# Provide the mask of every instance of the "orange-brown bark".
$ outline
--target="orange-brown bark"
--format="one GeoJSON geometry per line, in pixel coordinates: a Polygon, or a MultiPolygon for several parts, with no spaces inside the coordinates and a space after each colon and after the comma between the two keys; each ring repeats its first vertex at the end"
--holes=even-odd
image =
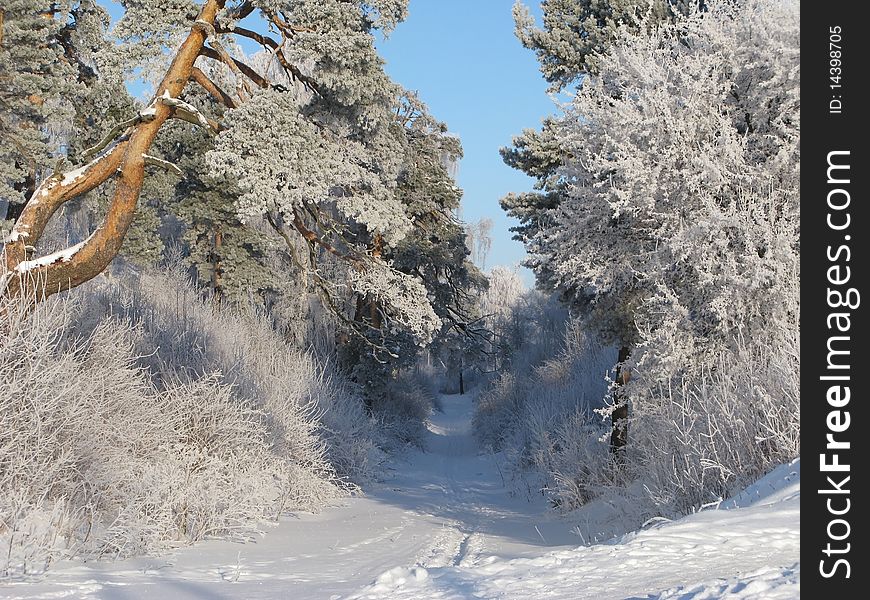
{"type": "MultiPolygon", "coordinates": [[[[153,118],[144,120],[132,127],[127,140],[119,143],[88,165],[78,177],[51,176],[39,187],[13,229],[12,241],[6,245],[6,265],[13,276],[7,279],[6,293],[17,294],[27,291],[39,299],[86,282],[102,272],[118,253],[134,215],[144,177],[145,156],[161,127],[174,111],[173,107],[155,101],[153,118]],[[25,246],[38,240],[51,216],[63,203],[100,185],[117,172],[116,187],[104,221],[77,250],[70,249],[51,263],[47,261],[26,262],[25,246]],[[39,289],[29,289],[37,282],[39,289]]],[[[177,52],[165,76],[156,90],[155,99],[167,94],[173,98],[179,97],[190,79],[195,61],[205,46],[206,33],[201,26],[194,25],[177,52]]],[[[213,25],[218,11],[223,7],[225,0],[205,0],[197,20],[213,25]]]]}

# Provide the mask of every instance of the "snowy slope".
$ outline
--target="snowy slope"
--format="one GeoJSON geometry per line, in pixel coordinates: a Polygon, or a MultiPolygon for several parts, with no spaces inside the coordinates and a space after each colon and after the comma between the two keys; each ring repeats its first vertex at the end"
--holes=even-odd
{"type": "Polygon", "coordinates": [[[732,595],[736,598],[789,598],[798,596],[799,461],[782,467],[718,510],[711,510],[599,545],[578,547],[579,538],[569,533],[571,525],[549,511],[541,495],[519,498],[508,495],[495,458],[479,452],[470,432],[472,396],[443,396],[444,412],[432,416],[427,452],[409,451],[365,497],[352,498],[317,515],[302,514],[282,520],[257,543],[242,545],[214,540],[179,550],[169,556],[84,564],[75,561],[55,565],[42,580],[0,583],[0,598],[84,598],[131,599],[244,598],[249,599],[452,598],[622,598],[703,599],[732,595]]]}

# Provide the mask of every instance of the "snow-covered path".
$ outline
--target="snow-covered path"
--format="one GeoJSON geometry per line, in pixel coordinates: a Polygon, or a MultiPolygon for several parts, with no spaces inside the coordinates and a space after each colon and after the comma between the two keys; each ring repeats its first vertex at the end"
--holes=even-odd
{"type": "Polygon", "coordinates": [[[301,515],[283,520],[254,544],[207,541],[164,557],[84,564],[72,562],[56,565],[42,581],[0,584],[0,598],[205,599],[255,599],[405,600],[487,598],[582,600],[699,600],[725,597],[763,600],[799,598],[799,461],[782,466],[718,510],[710,510],[597,545],[579,547],[579,538],[569,533],[571,525],[549,510],[540,494],[508,495],[495,457],[480,453],[470,431],[473,396],[442,396],[443,411],[434,414],[429,425],[428,452],[408,451],[365,497],[352,498],[317,515],[301,515]]]}
{"type": "Polygon", "coordinates": [[[303,514],[284,519],[261,539],[248,545],[210,540],[165,556],[83,564],[71,561],[54,566],[40,582],[0,584],[0,598],[103,598],[113,599],[261,598],[328,599],[348,596],[370,584],[384,572],[396,567],[474,566],[481,557],[495,554],[509,558],[534,556],[555,548],[567,549],[577,545],[580,539],[569,533],[570,525],[552,513],[539,493],[516,498],[508,494],[494,456],[480,453],[470,430],[474,394],[441,396],[442,412],[435,412],[430,421],[426,452],[412,450],[392,463],[390,471],[383,474],[384,482],[366,490],[366,496],[352,498],[317,515],[303,514]]]}
{"type": "Polygon", "coordinates": [[[746,600],[784,600],[800,598],[799,529],[799,483],[800,465],[799,460],[780,467],[717,510],[708,510],[602,544],[543,553],[537,557],[508,560],[494,557],[480,560],[474,565],[457,565],[427,570],[394,568],[352,598],[356,600],[415,600],[424,598],[434,600],[492,599],[625,600],[711,600],[725,597],[746,600]]]}

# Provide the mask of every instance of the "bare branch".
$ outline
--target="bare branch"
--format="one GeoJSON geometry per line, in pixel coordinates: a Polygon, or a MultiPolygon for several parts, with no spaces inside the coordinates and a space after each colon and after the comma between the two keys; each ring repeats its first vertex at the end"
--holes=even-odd
{"type": "Polygon", "coordinates": [[[172,162],[147,154],[142,154],[146,165],[156,166],[181,178],[185,175],[182,169],[172,162]]]}
{"type": "Polygon", "coordinates": [[[298,81],[311,91],[319,94],[318,86],[315,81],[301,72],[299,68],[288,62],[283,52],[283,43],[280,44],[272,38],[246,28],[236,27],[231,30],[221,29],[217,31],[223,33],[231,33],[251,39],[259,43],[266,49],[271,49],[273,54],[283,69],[290,79],[298,81]]]}
{"type": "Polygon", "coordinates": [[[116,123],[102,139],[95,145],[84,150],[81,154],[82,158],[87,159],[103,150],[123,132],[126,132],[130,128],[145,120],[149,120],[154,117],[145,109],[139,114],[127,120],[116,123]]]}
{"type": "MultiPolygon", "coordinates": [[[[243,62],[231,57],[227,55],[228,59],[232,63],[231,70],[235,71],[238,70],[252,81],[259,87],[264,89],[271,87],[271,83],[264,77],[258,73],[252,68],[243,62]]],[[[204,45],[200,51],[200,55],[224,63],[224,59],[218,51],[204,45]]]]}
{"type": "Polygon", "coordinates": [[[238,19],[243,19],[251,14],[256,8],[253,3],[249,0],[244,0],[237,8],[230,12],[231,18],[238,19]]]}
{"type": "Polygon", "coordinates": [[[213,24],[201,19],[197,19],[194,23],[194,27],[203,31],[206,35],[207,41],[217,53],[220,59],[225,65],[231,69],[236,77],[236,92],[239,100],[243,102],[251,95],[252,91],[247,81],[243,76],[238,66],[234,60],[224,48],[217,38],[216,30],[213,24]]]}
{"type": "Polygon", "coordinates": [[[223,104],[229,108],[236,108],[237,104],[229,94],[228,94],[215,83],[202,71],[196,67],[191,70],[191,80],[197,83],[217,101],[223,104]]]}
{"type": "Polygon", "coordinates": [[[364,268],[364,262],[359,256],[343,253],[324,240],[313,231],[307,228],[302,219],[295,209],[293,212],[293,226],[302,236],[308,243],[316,244],[337,257],[349,263],[360,271],[364,268]]]}

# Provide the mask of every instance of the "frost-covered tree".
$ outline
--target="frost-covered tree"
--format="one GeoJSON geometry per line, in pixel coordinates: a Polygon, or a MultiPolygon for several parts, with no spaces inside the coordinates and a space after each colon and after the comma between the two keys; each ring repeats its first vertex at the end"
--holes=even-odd
{"type": "Polygon", "coordinates": [[[486,265],[492,245],[492,238],[491,233],[493,225],[492,218],[484,217],[475,222],[466,224],[466,242],[470,250],[472,261],[482,269],[486,270],[486,265]]]}
{"type": "Polygon", "coordinates": [[[543,76],[551,85],[551,91],[560,90],[574,83],[585,74],[595,70],[598,58],[611,46],[621,27],[636,29],[642,24],[652,23],[669,18],[675,8],[685,10],[688,3],[682,0],[542,0],[541,5],[543,16],[543,28],[537,27],[533,16],[521,0],[517,0],[513,8],[517,37],[525,47],[534,51],[540,63],[543,76]]]}
{"type": "MultiPolygon", "coordinates": [[[[613,47],[596,61],[598,73],[585,79],[562,119],[552,121],[553,142],[562,154],[563,165],[555,172],[566,192],[560,202],[542,209],[526,241],[536,265],[539,282],[559,292],[588,316],[588,322],[603,335],[621,343],[621,363],[636,343],[653,344],[656,337],[683,340],[684,349],[644,354],[646,361],[701,360],[699,353],[733,345],[738,337],[763,339],[773,329],[794,326],[795,302],[770,303],[770,297],[794,297],[797,263],[799,124],[798,4],[783,0],[751,0],[739,3],[719,2],[639,33],[624,28],[613,47]]],[[[627,402],[616,402],[614,447],[625,445],[627,402]]]]}
{"type": "MultiPolygon", "coordinates": [[[[432,341],[430,352],[454,359],[445,361],[452,375],[460,376],[463,356],[472,357],[486,335],[477,312],[477,295],[486,285],[486,280],[470,259],[470,251],[466,244],[464,225],[456,218],[462,195],[451,174],[453,166],[461,157],[462,151],[458,138],[447,133],[446,125],[435,120],[414,94],[404,93],[395,116],[404,131],[404,149],[396,193],[414,226],[396,247],[384,247],[383,259],[390,262],[395,270],[418,279],[425,287],[430,303],[442,324],[432,341]]],[[[415,362],[417,351],[412,339],[393,336],[393,353],[402,357],[377,366],[369,357],[361,361],[357,350],[354,360],[358,370],[366,372],[368,381],[372,373],[410,366],[415,362]]],[[[379,306],[358,295],[355,311],[357,317],[379,318],[379,306]]],[[[376,339],[382,337],[383,331],[372,332],[376,339]]]]}
{"type": "Polygon", "coordinates": [[[528,290],[516,270],[496,265],[488,275],[488,288],[480,297],[480,312],[485,316],[487,327],[492,333],[490,353],[492,370],[497,371],[510,364],[514,350],[519,347],[527,333],[524,326],[532,324],[525,321],[520,307],[528,290]]]}
{"type": "MultiPolygon", "coordinates": [[[[535,52],[543,76],[550,84],[551,93],[577,86],[587,74],[595,72],[602,55],[612,46],[621,27],[636,31],[642,26],[648,27],[686,11],[692,3],[681,0],[544,0],[541,4],[543,19],[542,27],[538,27],[530,11],[521,1],[517,0],[513,10],[517,36],[523,46],[535,52]]],[[[565,183],[559,171],[563,164],[564,154],[557,138],[557,117],[547,117],[540,130],[528,128],[514,138],[512,146],[501,149],[502,158],[509,166],[522,171],[536,180],[535,191],[509,194],[501,200],[502,207],[521,222],[513,228],[516,239],[525,243],[538,231],[541,219],[566,197],[565,183]]],[[[531,255],[527,263],[543,281],[547,279],[548,265],[531,255]]]]}
{"type": "Polygon", "coordinates": [[[6,208],[6,219],[15,220],[20,213],[26,200],[34,190],[38,179],[50,163],[57,148],[52,142],[50,127],[69,116],[69,108],[60,99],[71,92],[75,82],[75,68],[64,56],[66,43],[72,52],[66,20],[70,13],[47,0],[9,0],[0,7],[0,199],[6,208]]]}
{"type": "MultiPolygon", "coordinates": [[[[120,250],[143,192],[146,170],[177,168],[161,155],[158,137],[169,119],[185,121],[217,134],[205,155],[203,176],[234,198],[235,219],[244,224],[264,219],[282,236],[304,241],[307,253],[303,260],[327,301],[334,304],[354,293],[373,308],[363,327],[382,331],[403,330],[418,343],[428,342],[443,325],[430,302],[428,289],[419,276],[393,267],[391,255],[419,224],[400,196],[401,179],[410,156],[409,127],[403,120],[403,93],[386,75],[374,47],[374,30],[390,31],[406,14],[405,0],[362,2],[298,0],[245,1],[225,6],[224,0],[205,0],[199,8],[183,0],[166,2],[130,1],[115,33],[125,40],[119,60],[128,65],[169,62],[149,104],[107,130],[100,141],[79,157],[92,162],[45,179],[16,223],[5,247],[7,273],[3,288],[17,294],[37,279],[41,296],[81,284],[102,271],[120,250]],[[25,250],[40,238],[50,217],[66,202],[101,186],[113,186],[104,219],[82,243],[32,260],[25,250]],[[260,42],[270,57],[264,66],[246,62],[232,44],[239,37],[260,42]],[[318,265],[324,254],[348,266],[341,280],[327,280],[318,265]],[[203,88],[223,109],[210,112],[187,91],[189,84],[203,88]],[[243,20],[256,12],[271,31],[249,29],[243,20]],[[221,78],[204,65],[220,65],[221,78]]],[[[393,355],[393,350],[380,343],[379,349],[393,355]]]]}

